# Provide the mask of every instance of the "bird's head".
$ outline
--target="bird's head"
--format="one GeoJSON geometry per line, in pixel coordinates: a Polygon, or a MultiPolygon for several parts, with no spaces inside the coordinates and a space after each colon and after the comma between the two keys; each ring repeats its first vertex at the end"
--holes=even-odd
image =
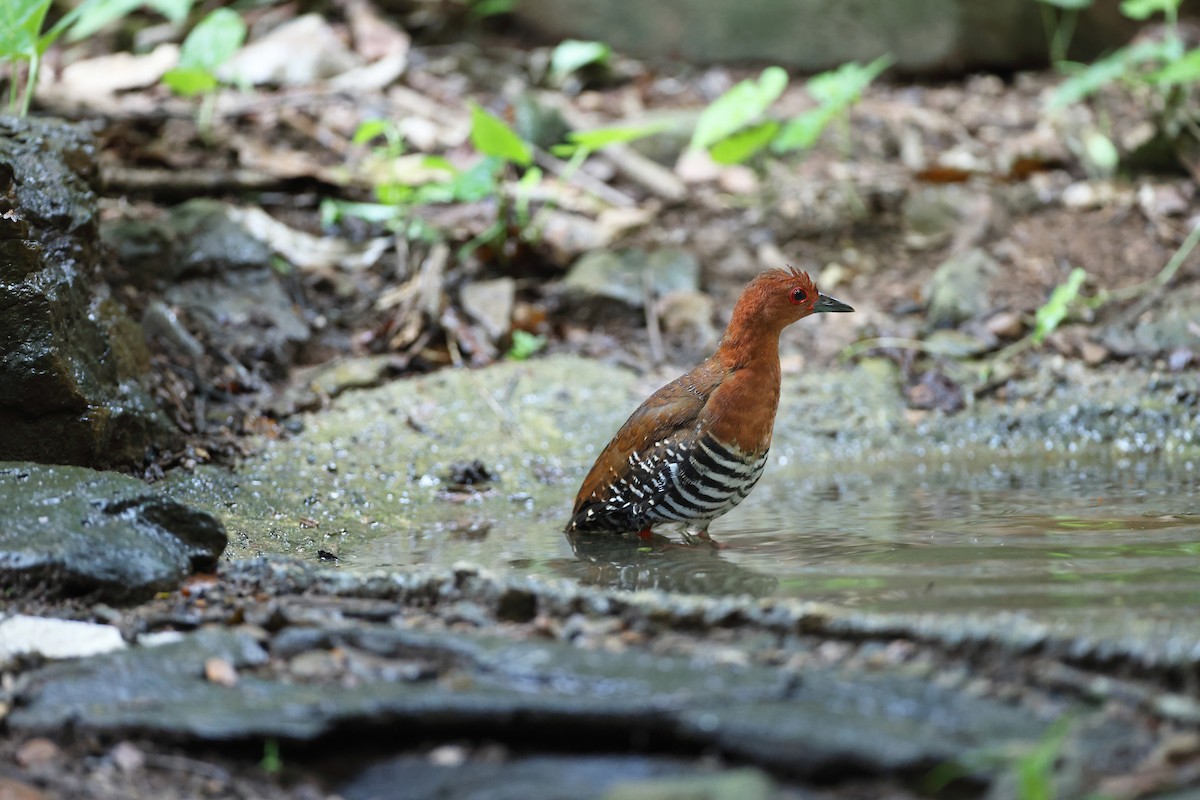
{"type": "Polygon", "coordinates": [[[735,308],[734,318],[760,325],[766,323],[781,330],[788,325],[811,314],[825,312],[850,312],[854,309],[846,304],[820,292],[807,273],[789,267],[782,269],[770,269],[756,276],[745,289],[735,308]]]}

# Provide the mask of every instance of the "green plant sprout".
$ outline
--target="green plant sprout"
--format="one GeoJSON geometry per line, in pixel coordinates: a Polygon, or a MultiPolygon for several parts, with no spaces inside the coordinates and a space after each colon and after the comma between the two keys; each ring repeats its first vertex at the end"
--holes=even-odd
{"type": "Polygon", "coordinates": [[[1086,66],[1059,61],[1058,66],[1071,74],[1048,98],[1048,108],[1052,110],[1079,102],[1113,82],[1119,82],[1152,87],[1164,93],[1171,88],[1200,81],[1200,47],[1186,52],[1178,28],[1178,10],[1182,0],[1124,0],[1120,6],[1122,13],[1133,19],[1145,20],[1155,14],[1164,14],[1165,32],[1161,39],[1146,39],[1118,49],[1109,55],[1086,66]]]}
{"type": "Polygon", "coordinates": [[[266,738],[263,743],[263,756],[260,762],[260,769],[265,773],[269,775],[275,775],[281,772],[283,768],[280,746],[278,740],[274,738],[266,738]]]}
{"type": "Polygon", "coordinates": [[[546,343],[545,337],[533,334],[516,328],[512,333],[512,343],[507,355],[507,359],[518,361],[526,360],[543,348],[546,343]]]}
{"type": "Polygon", "coordinates": [[[839,123],[844,151],[848,150],[850,141],[849,118],[849,109],[861,99],[862,92],[892,63],[891,56],[884,55],[865,65],[852,62],[813,77],[805,85],[809,93],[819,104],[817,108],[801,114],[786,124],[771,146],[774,152],[781,153],[810,148],[815,144],[826,127],[834,121],[839,123]]]}
{"type": "Polygon", "coordinates": [[[1079,293],[1087,274],[1084,269],[1077,267],[1071,270],[1066,281],[1054,288],[1046,303],[1036,310],[1034,328],[1031,337],[1034,344],[1039,345],[1057,328],[1066,317],[1071,307],[1079,298],[1079,293]]]}
{"type": "Polygon", "coordinates": [[[215,90],[221,84],[215,71],[233,56],[246,40],[247,25],[239,14],[227,8],[219,8],[211,12],[196,25],[182,43],[178,65],[163,76],[163,83],[174,92],[185,97],[203,96],[198,113],[198,127],[203,131],[211,130],[216,98],[215,90]]]}
{"type": "Polygon", "coordinates": [[[767,112],[787,87],[788,79],[785,71],[778,67],[767,67],[756,80],[744,80],[713,101],[700,115],[690,145],[692,149],[707,150],[715,162],[726,164],[742,163],[768,147],[772,153],[782,154],[811,148],[831,123],[840,122],[843,143],[847,146],[850,140],[848,112],[872,81],[891,65],[891,57],[884,55],[865,65],[852,62],[810,78],[804,86],[818,106],[785,122],[767,117],[767,112]]]}
{"type": "Polygon", "coordinates": [[[1058,64],[1065,61],[1078,19],[1079,12],[1091,6],[1094,0],[1039,0],[1042,16],[1043,26],[1049,39],[1049,50],[1051,63],[1058,64]]]}
{"type": "Polygon", "coordinates": [[[767,67],[756,81],[744,80],[712,102],[700,115],[690,145],[692,149],[707,150],[715,162],[725,164],[733,164],[745,162],[772,142],[783,125],[776,119],[763,119],[764,114],[785,90],[788,80],[786,72],[778,67],[767,67]]]}
{"type": "Polygon", "coordinates": [[[567,166],[563,169],[561,177],[566,180],[595,152],[610,146],[628,143],[657,134],[673,127],[677,124],[670,121],[660,120],[632,126],[611,126],[581,131],[572,131],[567,134],[568,142],[556,145],[550,149],[552,154],[568,160],[567,166]]]}
{"type": "Polygon", "coordinates": [[[589,66],[595,65],[603,67],[608,65],[612,56],[612,47],[602,42],[567,39],[556,46],[551,55],[550,68],[550,76],[557,81],[561,81],[570,75],[589,66]]]}
{"type": "MultiPolygon", "coordinates": [[[[1054,772],[1075,719],[1069,715],[1060,718],[1048,727],[1037,742],[1018,753],[994,748],[985,748],[966,754],[961,760],[946,762],[934,768],[923,780],[923,789],[932,794],[940,794],[954,781],[980,771],[1000,767],[1013,776],[1017,800],[1055,800],[1057,792],[1054,780],[1054,772]]],[[[1093,795],[1094,800],[1100,799],[1093,795]]]]}
{"type": "Polygon", "coordinates": [[[176,23],[182,22],[190,8],[191,0],[86,0],[68,12],[46,32],[41,31],[53,0],[4,0],[0,5],[0,62],[9,64],[9,87],[8,112],[22,117],[28,113],[38,78],[42,55],[65,33],[70,32],[69,39],[78,40],[141,7],[152,8],[176,23]],[[26,72],[24,82],[20,74],[23,64],[26,72]]]}
{"type": "Polygon", "coordinates": [[[352,138],[360,145],[382,137],[386,143],[375,152],[393,164],[389,176],[375,184],[376,203],[357,203],[326,199],[321,206],[322,223],[329,226],[345,215],[384,224],[410,240],[441,241],[444,235],[412,212],[418,207],[449,203],[471,203],[494,199],[497,209],[495,218],[484,230],[462,246],[458,255],[463,259],[483,244],[502,242],[508,237],[510,221],[525,235],[532,235],[533,221],[530,207],[533,193],[543,178],[543,172],[533,164],[533,150],[504,121],[472,102],[469,106],[471,117],[470,143],[481,158],[468,169],[460,170],[440,156],[404,155],[403,136],[391,121],[371,120],[363,123],[352,138]],[[524,171],[510,193],[501,182],[502,174],[510,168],[524,171]]]}
{"type": "Polygon", "coordinates": [[[387,143],[384,148],[375,150],[377,154],[388,158],[397,158],[403,155],[405,151],[403,135],[396,124],[390,120],[384,119],[373,119],[362,122],[353,134],[352,143],[359,145],[366,144],[379,137],[383,137],[387,143]]]}
{"type": "Polygon", "coordinates": [[[512,12],[515,6],[515,0],[470,0],[470,13],[477,18],[481,19],[493,16],[505,14],[512,12]]]}

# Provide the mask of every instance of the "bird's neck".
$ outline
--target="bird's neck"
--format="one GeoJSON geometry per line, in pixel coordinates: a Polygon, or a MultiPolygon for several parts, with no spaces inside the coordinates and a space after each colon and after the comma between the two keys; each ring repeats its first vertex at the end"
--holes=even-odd
{"type": "Polygon", "coordinates": [[[738,324],[740,319],[735,314],[719,343],[714,358],[728,370],[732,371],[765,369],[773,372],[777,375],[779,371],[779,351],[778,347],[781,330],[759,326],[738,324]]]}
{"type": "Polygon", "coordinates": [[[779,402],[781,373],[778,349],[779,332],[755,331],[751,334],[727,331],[713,358],[726,375],[710,403],[714,406],[715,418],[714,433],[724,441],[734,443],[746,454],[763,454],[770,445],[775,414],[779,402]]]}

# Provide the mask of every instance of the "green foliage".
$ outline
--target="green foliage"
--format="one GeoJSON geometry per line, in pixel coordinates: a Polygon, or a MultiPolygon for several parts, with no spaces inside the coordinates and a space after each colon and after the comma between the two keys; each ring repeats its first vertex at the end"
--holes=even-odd
{"type": "Polygon", "coordinates": [[[507,124],[472,101],[470,106],[472,125],[470,136],[472,144],[479,153],[490,156],[522,166],[528,166],[532,161],[532,153],[529,147],[507,124]]]}
{"type": "Polygon", "coordinates": [[[546,343],[545,337],[533,334],[516,328],[512,333],[512,344],[507,354],[507,359],[519,361],[526,360],[543,348],[546,343]]]}
{"type": "Polygon", "coordinates": [[[659,133],[673,126],[670,121],[658,121],[635,126],[611,126],[582,131],[574,131],[567,134],[568,142],[551,147],[551,153],[564,158],[576,157],[580,162],[593,152],[612,145],[627,143],[659,133]]]}
{"type": "Polygon", "coordinates": [[[1080,290],[1086,277],[1086,270],[1076,267],[1070,273],[1065,283],[1056,287],[1045,304],[1036,310],[1035,323],[1032,339],[1035,344],[1040,344],[1053,332],[1066,317],[1071,307],[1078,299],[1080,290]]]}
{"type": "Polygon", "coordinates": [[[1018,796],[1021,800],[1054,800],[1057,794],[1054,783],[1054,770],[1070,728],[1071,719],[1065,716],[1051,726],[1032,750],[1017,760],[1015,766],[1018,796]]]}
{"type": "Polygon", "coordinates": [[[49,43],[43,44],[40,34],[51,0],[8,0],[0,5],[0,58],[10,64],[10,92],[8,105],[10,113],[25,115],[28,111],[41,57],[49,43]],[[19,70],[22,63],[27,64],[27,73],[24,91],[20,90],[19,70]]]}
{"type": "Polygon", "coordinates": [[[773,152],[782,153],[805,149],[813,146],[830,123],[839,119],[845,121],[849,108],[861,98],[862,93],[891,63],[891,57],[884,55],[866,65],[850,62],[830,71],[815,76],[806,83],[806,88],[811,96],[819,103],[818,107],[799,115],[788,122],[771,145],[773,152]]]}
{"type": "Polygon", "coordinates": [[[1170,19],[1174,19],[1182,0],[1123,0],[1120,5],[1121,12],[1132,19],[1143,21],[1157,13],[1162,13],[1170,19]]]}
{"type": "Polygon", "coordinates": [[[471,0],[470,5],[470,11],[473,16],[480,18],[484,18],[497,15],[506,14],[512,12],[515,6],[515,0],[471,0]]]}
{"type": "Polygon", "coordinates": [[[239,14],[227,8],[218,8],[210,13],[195,26],[185,39],[181,47],[179,65],[163,75],[163,82],[175,93],[188,97],[211,93],[219,84],[215,71],[238,51],[244,42],[247,31],[246,24],[239,14]]]}
{"type": "Polygon", "coordinates": [[[1165,33],[1161,39],[1143,40],[1119,49],[1086,67],[1067,63],[1059,56],[1054,59],[1070,76],[1048,98],[1048,108],[1052,110],[1079,102],[1108,85],[1117,82],[1147,86],[1157,89],[1165,99],[1173,87],[1193,85],[1200,81],[1200,47],[1186,52],[1178,29],[1178,10],[1182,0],[1124,0],[1120,6],[1122,13],[1131,18],[1143,21],[1158,13],[1165,16],[1165,33]]]}
{"type": "Polygon", "coordinates": [[[1050,39],[1049,45],[1051,61],[1056,64],[1064,61],[1077,23],[1079,11],[1086,9],[1092,4],[1093,0],[1039,0],[1042,13],[1043,24],[1050,39]]]}
{"type": "Polygon", "coordinates": [[[78,12],[77,17],[70,29],[68,37],[72,42],[84,39],[141,8],[148,8],[160,14],[175,25],[183,25],[192,6],[192,0],[93,0],[77,6],[78,12]]]}
{"type": "Polygon", "coordinates": [[[768,120],[729,135],[711,146],[710,155],[716,163],[729,164],[742,163],[763,149],[774,140],[781,127],[780,122],[773,120],[768,120]]]}
{"type": "Polygon", "coordinates": [[[726,137],[757,121],[784,91],[788,82],[787,74],[781,67],[774,66],[764,69],[757,81],[749,79],[740,82],[712,102],[701,114],[696,124],[690,146],[694,149],[707,149],[726,137]]]}
{"type": "Polygon", "coordinates": [[[264,773],[271,775],[275,775],[281,772],[283,767],[279,743],[277,739],[273,738],[264,739],[263,748],[263,756],[260,762],[260,767],[264,773]]]}
{"type": "Polygon", "coordinates": [[[1164,67],[1148,76],[1149,81],[1162,87],[1190,84],[1200,81],[1200,47],[1188,52],[1181,57],[1169,63],[1164,67]]]}
{"type": "Polygon", "coordinates": [[[41,57],[65,32],[73,41],[83,38],[142,7],[152,8],[174,22],[182,21],[190,8],[191,0],[85,0],[70,10],[46,32],[41,31],[53,0],[3,0],[0,4],[0,63],[8,62],[10,91],[8,105],[9,113],[25,115],[28,111],[37,80],[41,57]],[[23,90],[19,74],[22,63],[27,67],[23,90]]]}
{"type": "Polygon", "coordinates": [[[468,169],[458,169],[444,158],[437,156],[405,155],[403,136],[390,120],[368,120],[360,125],[352,140],[361,145],[382,138],[374,153],[385,162],[376,172],[387,175],[375,185],[376,203],[354,203],[326,199],[321,205],[322,223],[328,225],[348,216],[386,225],[410,240],[437,241],[444,238],[442,233],[414,213],[420,207],[452,203],[472,203],[495,200],[496,218],[485,231],[465,246],[467,252],[485,243],[502,240],[508,235],[510,218],[523,230],[531,229],[530,198],[543,177],[543,172],[532,164],[533,150],[502,120],[474,103],[469,103],[471,121],[470,141],[481,157],[468,169]],[[511,167],[524,170],[511,193],[505,190],[502,177],[511,167]]]}
{"type": "Polygon", "coordinates": [[[602,42],[567,39],[561,42],[554,50],[551,57],[550,73],[553,77],[560,80],[577,71],[591,65],[607,66],[612,57],[612,47],[602,42]]]}
{"type": "Polygon", "coordinates": [[[710,104],[700,115],[690,145],[693,149],[707,149],[714,160],[724,164],[742,163],[765,149],[781,154],[809,148],[815,144],[828,126],[837,119],[845,122],[849,108],[860,99],[864,89],[890,65],[891,57],[883,56],[865,66],[852,62],[813,77],[806,83],[806,88],[818,106],[783,123],[765,117],[770,108],[787,87],[787,74],[780,67],[767,67],[757,80],[742,81],[710,104]]]}
{"type": "Polygon", "coordinates": [[[1108,56],[1074,72],[1070,77],[1057,87],[1048,100],[1048,108],[1053,109],[1061,108],[1079,102],[1113,82],[1120,81],[1138,82],[1147,73],[1144,67],[1169,60],[1173,47],[1166,40],[1148,40],[1119,49],[1108,56]]]}

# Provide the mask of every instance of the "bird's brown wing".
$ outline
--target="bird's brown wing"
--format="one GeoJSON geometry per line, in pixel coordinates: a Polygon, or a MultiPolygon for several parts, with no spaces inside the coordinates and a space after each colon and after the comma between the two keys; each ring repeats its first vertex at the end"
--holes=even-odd
{"type": "Polygon", "coordinates": [[[690,432],[701,420],[707,401],[719,384],[723,374],[705,364],[657,390],[628,419],[604,449],[582,483],[574,505],[573,518],[587,504],[601,499],[628,466],[631,453],[648,454],[654,447],[654,443],[686,431],[690,432]]]}

